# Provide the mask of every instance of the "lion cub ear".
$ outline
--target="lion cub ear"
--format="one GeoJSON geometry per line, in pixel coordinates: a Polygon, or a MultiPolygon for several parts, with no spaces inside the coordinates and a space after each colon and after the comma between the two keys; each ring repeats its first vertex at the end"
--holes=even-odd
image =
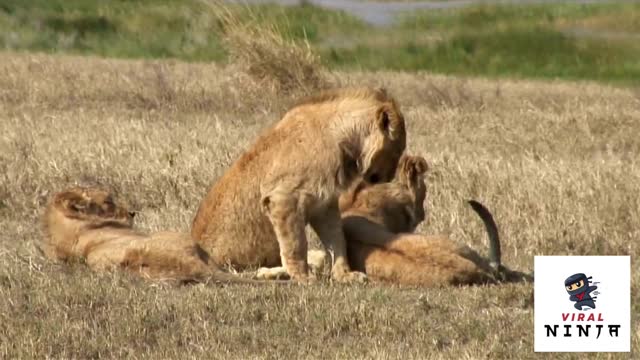
{"type": "Polygon", "coordinates": [[[425,174],[429,169],[429,166],[427,162],[423,157],[419,156],[413,156],[411,160],[412,164],[413,170],[416,176],[425,174]]]}
{"type": "Polygon", "coordinates": [[[423,157],[419,156],[413,156],[405,155],[401,160],[400,164],[402,173],[401,176],[401,180],[403,180],[409,184],[415,184],[420,180],[419,177],[423,175],[428,171],[429,167],[427,161],[423,157]]]}
{"type": "Polygon", "coordinates": [[[402,126],[402,120],[396,110],[392,103],[385,103],[379,107],[376,113],[376,122],[379,129],[393,138],[398,132],[402,126]]]}
{"type": "Polygon", "coordinates": [[[374,92],[377,94],[377,98],[380,99],[388,99],[389,97],[388,92],[386,88],[382,86],[379,86],[374,88],[374,92]]]}
{"type": "Polygon", "coordinates": [[[377,124],[379,129],[384,132],[388,134],[390,126],[391,119],[390,121],[389,112],[384,108],[386,107],[382,107],[378,109],[377,116],[377,124]]]}

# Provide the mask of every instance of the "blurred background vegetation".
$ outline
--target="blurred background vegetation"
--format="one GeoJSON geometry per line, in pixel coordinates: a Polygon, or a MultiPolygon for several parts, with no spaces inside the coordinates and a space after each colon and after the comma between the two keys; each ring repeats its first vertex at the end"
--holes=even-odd
{"type": "MultiPolygon", "coordinates": [[[[324,9],[307,4],[285,7],[276,5],[226,6],[238,19],[275,28],[292,41],[307,41],[326,67],[339,69],[426,71],[449,74],[595,80],[620,84],[636,84],[640,79],[640,2],[605,2],[588,4],[554,3],[520,5],[476,5],[452,9],[415,11],[397,18],[393,25],[381,27],[371,25],[343,12],[324,9]]],[[[96,1],[74,0],[1,0],[0,5],[0,48],[8,50],[87,54],[109,57],[138,58],[175,58],[190,61],[227,62],[229,58],[224,42],[225,22],[221,21],[214,8],[205,2],[193,0],[112,0],[96,1]]]]}

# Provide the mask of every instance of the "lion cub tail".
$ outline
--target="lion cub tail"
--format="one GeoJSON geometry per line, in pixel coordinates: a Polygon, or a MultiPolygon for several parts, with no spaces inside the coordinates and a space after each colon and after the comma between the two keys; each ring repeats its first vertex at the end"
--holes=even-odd
{"type": "Polygon", "coordinates": [[[489,210],[482,204],[474,200],[469,200],[468,202],[476,213],[480,216],[484,224],[489,237],[489,265],[492,269],[499,280],[499,281],[510,282],[532,282],[534,278],[532,273],[526,273],[509,269],[501,264],[501,252],[499,235],[497,226],[493,217],[489,210]]]}
{"type": "Polygon", "coordinates": [[[480,203],[474,200],[469,200],[468,202],[475,212],[479,215],[485,226],[489,239],[489,257],[490,265],[496,272],[500,272],[504,269],[501,263],[501,249],[498,228],[492,215],[486,207],[480,203]]]}

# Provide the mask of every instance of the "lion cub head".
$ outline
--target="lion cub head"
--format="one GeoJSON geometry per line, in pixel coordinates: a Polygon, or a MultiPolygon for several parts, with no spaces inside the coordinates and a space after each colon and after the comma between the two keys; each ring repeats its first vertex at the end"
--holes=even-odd
{"type": "Polygon", "coordinates": [[[427,161],[422,157],[418,156],[403,155],[400,159],[393,182],[370,185],[365,181],[361,180],[349,191],[341,195],[339,204],[343,217],[351,215],[368,217],[368,219],[384,226],[393,233],[412,232],[425,218],[424,201],[426,197],[426,186],[424,176],[428,169],[427,161]]]}
{"type": "Polygon", "coordinates": [[[372,130],[367,138],[365,139],[359,163],[360,172],[365,180],[372,184],[390,181],[393,177],[399,160],[404,152],[406,145],[406,133],[404,117],[397,103],[392,97],[388,95],[385,89],[375,89],[376,98],[381,103],[376,111],[372,130]]]}
{"type": "Polygon", "coordinates": [[[75,256],[73,249],[80,233],[85,230],[105,227],[132,228],[135,213],[129,211],[124,203],[116,199],[110,191],[97,187],[74,187],[55,194],[51,199],[46,209],[44,217],[44,241],[42,249],[49,258],[62,260],[66,260],[75,256]]]}
{"type": "Polygon", "coordinates": [[[406,133],[404,117],[395,99],[389,95],[384,88],[351,88],[341,89],[325,92],[306,100],[302,104],[313,103],[333,102],[336,108],[334,112],[340,114],[337,128],[341,128],[339,132],[343,135],[339,145],[342,155],[342,160],[345,183],[350,183],[355,177],[360,177],[371,184],[387,182],[392,180],[399,160],[406,147],[406,133]]]}

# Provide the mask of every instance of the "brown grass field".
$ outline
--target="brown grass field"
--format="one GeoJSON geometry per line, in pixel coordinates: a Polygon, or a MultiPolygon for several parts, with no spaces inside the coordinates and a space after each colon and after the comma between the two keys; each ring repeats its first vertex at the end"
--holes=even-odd
{"type": "MultiPolygon", "coordinates": [[[[132,61],[79,57],[0,53],[0,358],[337,358],[579,358],[577,354],[534,354],[533,349],[533,285],[519,285],[426,289],[375,285],[337,285],[325,280],[313,286],[191,285],[152,284],[121,274],[97,275],[82,265],[64,266],[47,262],[36,249],[40,234],[39,218],[48,195],[78,181],[103,183],[117,189],[139,213],[138,226],[146,230],[188,230],[197,207],[209,186],[267,125],[279,119],[293,99],[257,83],[235,67],[165,61],[132,61]]],[[[463,201],[473,197],[492,209],[501,231],[504,263],[519,270],[532,270],[534,255],[632,255],[632,315],[640,312],[640,246],[640,91],[586,83],[466,79],[425,74],[387,73],[335,73],[327,76],[333,84],[384,85],[398,98],[408,121],[408,150],[426,157],[430,163],[427,222],[418,229],[424,233],[446,233],[486,254],[487,239],[481,223],[463,201]]],[[[632,354],[598,354],[598,358],[637,358],[640,345],[640,318],[632,318],[632,354]]]]}

